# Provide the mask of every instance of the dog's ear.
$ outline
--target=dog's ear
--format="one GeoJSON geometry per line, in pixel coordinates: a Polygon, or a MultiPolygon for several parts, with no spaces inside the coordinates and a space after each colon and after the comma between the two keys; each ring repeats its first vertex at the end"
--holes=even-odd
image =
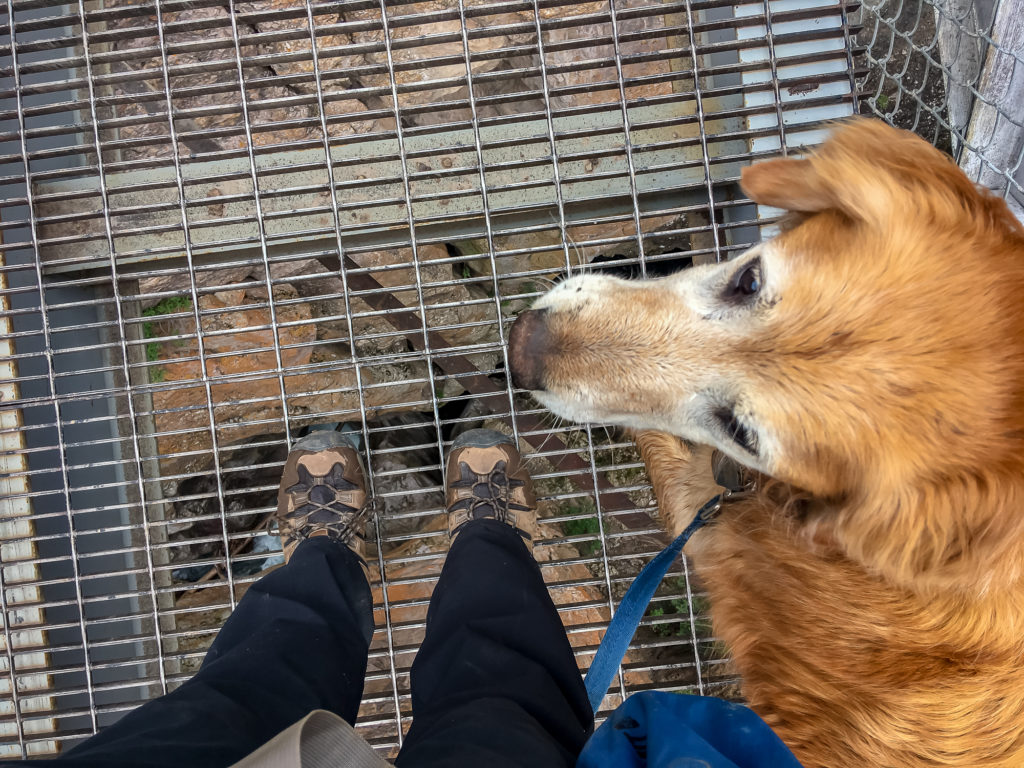
{"type": "Polygon", "coordinates": [[[852,219],[878,225],[908,212],[947,221],[952,217],[962,219],[966,214],[990,224],[997,220],[1007,226],[1018,227],[1002,200],[979,191],[949,157],[910,132],[893,128],[878,120],[856,118],[838,123],[824,144],[803,159],[785,158],[758,163],[743,170],[741,184],[746,194],[756,202],[803,214],[835,209],[852,219]]]}
{"type": "Polygon", "coordinates": [[[827,187],[816,172],[810,160],[785,158],[765,161],[743,168],[741,175],[741,186],[746,195],[757,203],[775,207],[794,212],[811,213],[835,207],[835,203],[827,187]]]}
{"type": "Polygon", "coordinates": [[[933,162],[935,150],[913,135],[892,128],[878,121],[854,119],[837,125],[824,143],[804,159],[785,158],[759,163],[743,170],[741,184],[746,194],[756,202],[798,213],[813,213],[833,209],[853,219],[878,224],[892,209],[892,199],[899,191],[900,183],[894,177],[900,164],[899,152],[927,153],[933,162]],[[897,152],[893,154],[893,146],[908,143],[897,152]]]}

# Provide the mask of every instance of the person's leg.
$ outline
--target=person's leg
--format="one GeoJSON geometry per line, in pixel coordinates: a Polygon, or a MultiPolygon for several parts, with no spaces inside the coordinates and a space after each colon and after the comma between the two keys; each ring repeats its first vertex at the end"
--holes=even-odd
{"type": "Polygon", "coordinates": [[[216,638],[196,676],[174,691],[142,706],[48,764],[66,768],[227,768],[314,709],[327,709],[353,724],[359,707],[372,631],[372,598],[356,533],[365,496],[356,453],[348,447],[329,436],[299,442],[289,457],[282,486],[279,520],[288,563],[252,585],[216,638]]]}
{"type": "Polygon", "coordinates": [[[372,601],[367,581],[358,558],[344,545],[326,538],[314,538],[298,546],[288,564],[252,585],[215,640],[197,674],[173,692],[149,702],[53,761],[30,761],[32,765],[55,765],[61,768],[181,768],[226,768],[314,709],[326,709],[353,723],[359,706],[372,627],[372,601]]]}
{"type": "Polygon", "coordinates": [[[529,547],[535,512],[528,476],[511,441],[498,433],[468,434],[467,440],[454,445],[448,473],[450,527],[457,533],[429,606],[426,635],[411,672],[413,723],[396,762],[402,768],[485,765],[489,768],[573,766],[594,724],[582,679],[561,622],[529,547]],[[499,447],[505,456],[492,454],[499,447]]]}

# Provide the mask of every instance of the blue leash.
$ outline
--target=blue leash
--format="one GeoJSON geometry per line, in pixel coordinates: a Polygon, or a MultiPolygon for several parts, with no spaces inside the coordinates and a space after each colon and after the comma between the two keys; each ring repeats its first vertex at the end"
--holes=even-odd
{"type": "Polygon", "coordinates": [[[701,507],[692,521],[680,535],[645,567],[633,582],[618,607],[585,678],[584,683],[592,709],[596,713],[605,694],[612,683],[623,658],[658,586],[692,534],[719,515],[724,498],[734,495],[727,493],[713,497],[701,507]]]}

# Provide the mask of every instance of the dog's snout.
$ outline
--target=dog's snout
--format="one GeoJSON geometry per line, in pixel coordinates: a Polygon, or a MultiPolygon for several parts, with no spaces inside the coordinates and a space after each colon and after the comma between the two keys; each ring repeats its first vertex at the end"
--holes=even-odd
{"type": "Polygon", "coordinates": [[[536,391],[543,389],[544,361],[549,345],[549,337],[547,325],[547,309],[528,310],[521,313],[511,327],[509,342],[509,363],[513,384],[517,387],[536,391]]]}

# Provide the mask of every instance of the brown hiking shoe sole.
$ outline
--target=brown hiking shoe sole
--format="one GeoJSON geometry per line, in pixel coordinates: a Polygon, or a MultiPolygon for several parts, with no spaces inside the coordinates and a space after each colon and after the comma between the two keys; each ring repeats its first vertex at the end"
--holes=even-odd
{"type": "Polygon", "coordinates": [[[351,438],[343,433],[330,431],[316,431],[296,441],[286,460],[279,492],[276,517],[284,551],[287,559],[300,541],[315,536],[325,536],[344,543],[365,563],[365,520],[366,494],[365,475],[359,455],[351,438]]]}
{"type": "Polygon", "coordinates": [[[536,501],[531,479],[512,437],[493,430],[476,429],[465,432],[454,441],[446,463],[445,486],[449,533],[453,540],[465,524],[478,519],[492,519],[508,524],[520,535],[531,550],[537,534],[536,515],[536,501]]]}

